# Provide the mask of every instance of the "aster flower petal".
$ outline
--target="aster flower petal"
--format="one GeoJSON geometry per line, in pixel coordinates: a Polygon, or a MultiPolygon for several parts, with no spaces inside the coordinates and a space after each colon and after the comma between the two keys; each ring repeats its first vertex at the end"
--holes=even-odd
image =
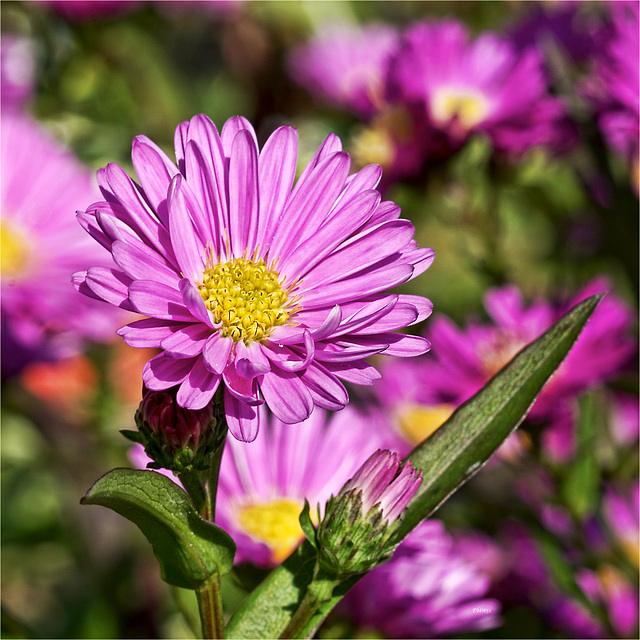
{"type": "Polygon", "coordinates": [[[167,262],[156,252],[145,250],[138,246],[119,240],[112,242],[111,251],[115,262],[128,276],[134,279],[153,280],[157,279],[168,286],[173,287],[177,286],[179,279],[178,274],[168,266],[167,262]]]}
{"type": "Polygon", "coordinates": [[[210,333],[206,326],[194,324],[189,324],[175,330],[168,336],[162,339],[159,346],[164,350],[167,356],[178,358],[192,358],[196,357],[201,353],[210,333]]]}
{"type": "Polygon", "coordinates": [[[386,346],[384,349],[384,354],[393,356],[404,357],[417,356],[426,353],[431,347],[431,343],[426,339],[420,336],[405,335],[396,333],[387,333],[374,336],[355,336],[343,341],[345,345],[374,348],[386,346]]]}
{"type": "Polygon", "coordinates": [[[188,328],[193,325],[182,323],[169,323],[166,321],[153,318],[146,318],[131,323],[120,328],[117,332],[129,346],[140,348],[159,348],[163,340],[173,334],[176,330],[188,328]]]}
{"type": "Polygon", "coordinates": [[[270,348],[267,352],[268,358],[278,367],[283,370],[294,372],[300,371],[306,368],[313,360],[315,352],[315,342],[308,330],[304,330],[303,335],[304,346],[306,354],[303,358],[300,353],[302,349],[295,349],[273,345],[270,348]]]}
{"type": "Polygon", "coordinates": [[[226,156],[231,158],[233,145],[236,135],[242,131],[248,132],[253,139],[255,147],[258,145],[257,137],[254,129],[248,119],[243,116],[233,116],[227,120],[223,126],[220,136],[223,148],[226,156]]]}
{"type": "MultiPolygon", "coordinates": [[[[255,244],[263,249],[271,245],[274,234],[284,210],[285,205],[290,195],[295,176],[297,157],[297,130],[283,126],[276,130],[269,138],[265,144],[259,156],[259,195],[260,224],[255,244]]],[[[262,251],[259,256],[263,256],[262,251]]]]}
{"type": "Polygon", "coordinates": [[[337,377],[348,382],[359,385],[369,386],[381,378],[381,374],[371,365],[364,361],[357,361],[353,362],[330,363],[330,371],[337,377]]]}
{"type": "Polygon", "coordinates": [[[225,390],[229,392],[232,396],[250,406],[257,406],[264,402],[260,397],[258,390],[258,382],[254,379],[248,379],[240,375],[233,364],[229,364],[223,373],[223,377],[225,384],[225,390]]]}
{"type": "Polygon", "coordinates": [[[259,412],[252,406],[250,406],[236,398],[225,388],[224,400],[225,414],[229,431],[236,439],[246,443],[251,443],[256,438],[259,428],[259,412]]]}
{"type": "Polygon", "coordinates": [[[229,338],[224,338],[217,332],[208,336],[203,348],[204,361],[207,368],[212,372],[220,375],[224,370],[227,363],[233,347],[233,341],[229,338]]]}
{"type": "Polygon", "coordinates": [[[167,189],[172,179],[179,171],[177,167],[156,144],[142,134],[135,137],[132,146],[132,162],[137,175],[144,187],[146,197],[152,207],[165,227],[169,227],[166,207],[167,189]]]}
{"type": "Polygon", "coordinates": [[[327,410],[336,411],[345,407],[348,402],[349,397],[347,391],[337,378],[319,363],[315,362],[308,366],[301,376],[311,394],[316,405],[327,410]]]}
{"type": "Polygon", "coordinates": [[[193,321],[193,317],[185,306],[179,291],[162,283],[146,280],[134,280],[129,286],[129,298],[135,310],[144,315],[162,319],[182,321],[193,321]]]}
{"type": "Polygon", "coordinates": [[[215,374],[208,370],[205,365],[201,355],[192,365],[187,376],[181,384],[176,395],[176,398],[180,406],[188,406],[195,410],[204,408],[210,403],[215,393],[220,382],[220,375],[215,374]]]}
{"type": "Polygon", "coordinates": [[[187,278],[183,278],[179,283],[180,292],[185,305],[194,318],[211,328],[215,328],[210,315],[200,295],[193,284],[187,278]]]}
{"type": "Polygon", "coordinates": [[[179,174],[172,179],[167,198],[171,238],[173,248],[182,274],[192,280],[201,276],[204,268],[204,259],[207,254],[206,244],[196,231],[182,187],[183,176],[179,174]]]}
{"type": "Polygon", "coordinates": [[[94,294],[100,298],[123,309],[130,311],[135,311],[136,309],[128,299],[128,287],[132,282],[131,278],[118,270],[105,267],[91,267],[86,274],[85,282],[94,294]]]}
{"type": "Polygon", "coordinates": [[[276,376],[272,373],[265,374],[260,386],[261,391],[267,404],[276,416],[285,423],[290,424],[301,422],[310,416],[313,406],[313,402],[309,391],[297,374],[283,371],[276,376]]]}
{"type": "Polygon", "coordinates": [[[236,344],[236,355],[235,366],[238,373],[242,378],[251,379],[268,372],[271,368],[269,360],[259,344],[252,342],[247,345],[241,341],[236,344]]]}
{"type": "Polygon", "coordinates": [[[258,157],[256,143],[250,133],[245,129],[238,132],[233,141],[229,165],[229,230],[231,249],[237,255],[241,255],[245,252],[253,254],[258,225],[258,157]]]}
{"type": "Polygon", "coordinates": [[[176,359],[167,357],[163,354],[159,354],[147,362],[143,368],[142,378],[144,383],[149,389],[156,390],[163,390],[181,384],[187,376],[193,366],[196,359],[176,359]]]}
{"type": "Polygon", "coordinates": [[[343,152],[337,152],[321,160],[315,168],[305,177],[301,176],[297,183],[281,219],[281,225],[277,228],[273,238],[272,251],[277,255],[287,255],[302,244],[305,239],[315,234],[322,221],[327,218],[331,207],[342,189],[348,173],[350,163],[349,156],[343,152]]]}

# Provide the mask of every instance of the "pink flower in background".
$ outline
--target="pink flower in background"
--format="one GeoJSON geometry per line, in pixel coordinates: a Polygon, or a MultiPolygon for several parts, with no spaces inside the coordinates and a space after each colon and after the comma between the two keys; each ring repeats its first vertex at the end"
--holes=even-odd
{"type": "Polygon", "coordinates": [[[36,82],[36,43],[31,39],[3,33],[0,44],[0,91],[2,110],[21,108],[29,99],[33,93],[36,82]]]}
{"type": "Polygon", "coordinates": [[[54,10],[67,19],[74,22],[85,22],[114,17],[131,11],[138,8],[143,4],[142,1],[132,0],[35,0],[35,1],[53,8],[54,10]]]}
{"type": "Polygon", "coordinates": [[[620,546],[635,566],[639,567],[640,539],[640,484],[637,479],[624,491],[611,487],[606,488],[603,503],[603,511],[607,527],[614,535],[616,544],[620,546]]]}
{"type": "Polygon", "coordinates": [[[422,22],[412,25],[405,33],[402,46],[393,59],[389,73],[391,98],[397,102],[420,106],[431,134],[429,153],[440,153],[443,143],[455,152],[473,132],[485,132],[489,137],[499,151],[520,153],[535,145],[564,146],[567,141],[565,110],[561,101],[549,94],[542,55],[533,47],[519,53],[509,40],[487,32],[470,42],[465,26],[448,18],[439,22],[422,22]]]}
{"type": "Polygon", "coordinates": [[[4,375],[15,373],[28,361],[58,359],[77,354],[88,340],[107,341],[124,318],[124,314],[116,309],[78,295],[71,282],[71,272],[96,264],[108,264],[94,243],[78,227],[74,213],[76,209],[94,201],[98,194],[90,173],[78,161],[35,122],[16,113],[4,112],[1,123],[2,295],[2,365],[4,375]]]}
{"type": "Polygon", "coordinates": [[[293,427],[271,416],[263,409],[263,424],[257,437],[251,444],[228,439],[221,466],[216,520],[234,539],[238,547],[236,562],[252,562],[260,566],[272,566],[283,561],[304,537],[298,519],[306,498],[310,502],[312,518],[316,513],[318,503],[322,508],[331,494],[337,494],[341,487],[382,443],[375,425],[375,418],[348,408],[332,416],[318,409],[304,422],[293,427]]]}
{"type": "Polygon", "coordinates": [[[369,119],[384,104],[387,67],[391,56],[397,48],[400,36],[394,27],[384,24],[371,24],[360,27],[344,24],[326,25],[309,43],[292,50],[289,59],[290,73],[298,82],[331,104],[350,109],[364,119],[369,119]]]}
{"type": "Polygon", "coordinates": [[[427,340],[394,332],[428,317],[432,303],[419,296],[383,294],[384,290],[412,279],[432,263],[434,251],[416,247],[413,224],[399,218],[400,210],[393,202],[382,202],[375,188],[381,176],[380,167],[370,166],[349,175],[350,160],[335,135],[329,135],[295,184],[297,133],[290,126],[277,129],[259,152],[254,130],[245,118],[228,119],[220,134],[210,119],[200,114],[176,129],[177,166],[145,135],[134,139],[132,158],[141,185],[134,183],[118,165],[111,164],[97,173],[105,201],[90,206],[78,220],[114,256],[114,268],[95,267],[73,276],[81,292],[148,317],[123,327],[119,332],[130,346],[164,350],[144,366],[143,381],[149,389],[160,390],[178,385],[177,402],[194,410],[208,404],[222,381],[228,426],[235,438],[251,442],[258,432],[258,406],[264,402],[282,422],[295,423],[307,418],[315,406],[335,410],[345,407],[349,397],[340,380],[368,385],[380,375],[364,359],[377,353],[410,357],[428,351],[427,340]]]}
{"type": "Polygon", "coordinates": [[[466,632],[481,631],[499,626],[501,605],[497,600],[487,597],[491,581],[489,575],[481,568],[483,555],[479,554],[476,562],[466,558],[440,521],[428,520],[420,525],[402,542],[388,562],[374,569],[358,582],[338,606],[338,612],[369,629],[374,628],[391,638],[439,638],[466,632]]]}
{"type": "Polygon", "coordinates": [[[587,92],[598,113],[598,122],[609,144],[616,150],[637,162],[639,142],[640,96],[640,17],[640,4],[636,1],[608,2],[613,25],[609,38],[597,53],[594,76],[588,85],[587,92]]]}

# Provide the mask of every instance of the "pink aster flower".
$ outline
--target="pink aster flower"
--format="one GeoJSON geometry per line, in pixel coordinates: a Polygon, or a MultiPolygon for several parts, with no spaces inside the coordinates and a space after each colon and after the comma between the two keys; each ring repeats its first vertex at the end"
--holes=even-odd
{"type": "Polygon", "coordinates": [[[458,22],[449,19],[438,22],[421,22],[410,27],[405,34],[402,46],[392,61],[390,71],[391,97],[403,103],[420,105],[432,134],[431,146],[445,144],[455,150],[474,132],[485,132],[490,138],[499,151],[519,153],[535,145],[563,144],[566,133],[564,121],[565,111],[561,102],[549,94],[542,55],[533,47],[521,52],[508,40],[487,32],[471,42],[465,28],[458,22]],[[448,140],[436,142],[444,134],[448,140]]]}
{"type": "Polygon", "coordinates": [[[97,20],[105,18],[109,18],[128,12],[141,6],[143,2],[136,0],[34,0],[42,4],[50,6],[67,19],[74,22],[84,22],[97,20]]]}
{"type": "Polygon", "coordinates": [[[20,108],[32,95],[36,81],[36,44],[30,39],[9,34],[3,34],[0,45],[0,92],[2,109],[20,108]]]}
{"type": "Polygon", "coordinates": [[[469,560],[456,548],[456,544],[439,520],[428,520],[415,529],[398,547],[391,560],[368,573],[346,596],[338,606],[339,613],[369,628],[378,629],[391,638],[439,638],[457,634],[494,628],[500,624],[500,602],[486,596],[490,586],[490,577],[473,561],[469,560]]]}
{"type": "MultiPolygon", "coordinates": [[[[435,345],[434,354],[437,365],[437,374],[430,377],[434,391],[441,399],[457,405],[472,396],[494,374],[525,346],[540,335],[573,306],[591,295],[608,289],[607,281],[601,278],[591,282],[566,304],[556,304],[540,300],[526,307],[521,294],[515,286],[489,290],[484,303],[492,323],[483,324],[471,322],[462,331],[444,317],[436,318],[430,325],[430,337],[435,345]]],[[[545,418],[554,416],[581,392],[594,385],[611,379],[622,371],[635,351],[636,343],[629,333],[635,318],[632,309],[612,294],[607,294],[600,304],[570,353],[543,390],[531,412],[532,417],[545,418]]]]}
{"type": "Polygon", "coordinates": [[[318,504],[322,509],[332,493],[336,495],[342,485],[381,444],[377,429],[373,428],[371,418],[350,408],[331,416],[321,410],[315,411],[309,419],[293,428],[274,417],[269,418],[265,409],[261,408],[264,423],[255,441],[248,444],[231,439],[227,442],[222,461],[218,492],[216,521],[232,536],[238,547],[236,562],[251,562],[259,566],[272,566],[283,561],[304,537],[298,519],[307,498],[311,506],[311,514],[316,514],[318,504]]]}
{"type": "Polygon", "coordinates": [[[399,35],[396,29],[388,25],[373,23],[360,27],[343,24],[327,25],[308,43],[292,51],[289,58],[289,67],[292,76],[301,84],[330,103],[350,109],[367,120],[383,105],[388,62],[399,44],[399,35]]]}
{"type": "Polygon", "coordinates": [[[98,194],[90,173],[65,149],[33,121],[19,114],[7,112],[2,115],[1,129],[2,289],[2,362],[4,374],[16,373],[27,361],[59,359],[77,354],[87,340],[107,341],[118,324],[123,321],[124,314],[105,305],[78,295],[71,283],[71,272],[95,264],[106,263],[96,246],[78,227],[74,214],[75,209],[94,201],[98,194]]]}
{"type": "Polygon", "coordinates": [[[640,99],[640,38],[639,34],[640,16],[640,4],[636,1],[607,3],[610,9],[613,26],[609,39],[599,51],[596,60],[595,75],[589,85],[587,92],[598,112],[598,123],[610,145],[631,159],[637,161],[639,140],[640,99]]]}
{"type": "Polygon", "coordinates": [[[257,436],[259,418],[257,406],[265,402],[281,421],[292,424],[306,419],[316,405],[333,411],[344,407],[349,399],[341,380],[368,385],[380,375],[364,358],[379,353],[401,356],[420,355],[431,346],[425,339],[394,332],[429,316],[432,303],[418,296],[383,294],[384,290],[410,280],[432,264],[434,251],[416,247],[413,224],[399,218],[399,208],[391,202],[382,202],[375,188],[382,174],[377,165],[349,175],[350,160],[335,135],[329,135],[294,185],[297,150],[296,130],[286,126],[275,130],[260,151],[252,125],[241,116],[229,119],[220,133],[204,114],[176,128],[176,165],[145,135],[134,139],[132,158],[140,183],[135,183],[114,163],[97,172],[104,199],[78,215],[81,223],[114,257],[113,268],[92,268],[73,277],[81,292],[148,317],[121,328],[119,333],[130,346],[160,348],[163,352],[148,362],[142,374],[147,388],[158,390],[178,385],[177,404],[195,410],[208,404],[222,382],[229,430],[235,437],[249,442],[257,436]]]}

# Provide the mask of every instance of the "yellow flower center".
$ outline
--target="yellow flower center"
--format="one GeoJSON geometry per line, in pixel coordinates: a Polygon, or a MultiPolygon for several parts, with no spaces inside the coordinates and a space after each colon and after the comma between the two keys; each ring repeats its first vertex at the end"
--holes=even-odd
{"type": "Polygon", "coordinates": [[[1,221],[0,226],[0,267],[2,276],[7,277],[15,276],[23,272],[29,263],[30,255],[30,244],[22,231],[6,221],[1,221]]]}
{"type": "Polygon", "coordinates": [[[454,406],[447,404],[441,404],[432,406],[410,405],[403,408],[398,412],[397,417],[400,429],[403,435],[414,445],[419,443],[431,436],[452,414],[455,408],[454,406]]]}
{"type": "Polygon", "coordinates": [[[272,562],[277,565],[287,558],[303,537],[303,533],[299,521],[299,515],[302,510],[302,506],[299,501],[286,498],[281,498],[268,503],[247,505],[240,508],[237,517],[238,522],[247,534],[253,538],[268,545],[272,552],[272,562]]]}
{"type": "Polygon", "coordinates": [[[289,294],[283,287],[284,281],[279,283],[279,274],[274,270],[269,270],[262,258],[256,262],[243,258],[236,258],[225,263],[218,263],[204,270],[202,283],[197,286],[206,306],[212,313],[215,323],[222,323],[221,331],[224,337],[230,337],[236,342],[242,340],[246,343],[267,337],[276,326],[284,325],[296,310],[287,305],[289,294]]]}
{"type": "Polygon", "coordinates": [[[393,163],[396,152],[397,143],[408,143],[412,134],[412,125],[409,116],[405,110],[399,107],[388,107],[382,111],[368,127],[361,128],[351,139],[350,154],[355,166],[360,168],[372,164],[378,164],[385,169],[393,163]]]}
{"type": "Polygon", "coordinates": [[[431,102],[431,111],[433,119],[440,124],[447,124],[456,117],[462,128],[466,130],[470,129],[485,119],[488,114],[489,108],[488,100],[481,94],[476,92],[450,89],[442,89],[435,92],[431,102]]]}

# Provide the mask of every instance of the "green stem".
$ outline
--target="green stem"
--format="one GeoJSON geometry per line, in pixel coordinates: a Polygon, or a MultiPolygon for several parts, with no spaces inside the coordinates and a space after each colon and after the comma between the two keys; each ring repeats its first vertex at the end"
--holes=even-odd
{"type": "Polygon", "coordinates": [[[200,587],[196,592],[199,610],[202,626],[203,638],[208,640],[225,638],[225,633],[221,593],[220,576],[216,572],[211,578],[200,587]]]}
{"type": "Polygon", "coordinates": [[[298,607],[289,623],[280,636],[282,638],[299,638],[310,637],[316,629],[310,623],[322,605],[330,601],[332,597],[333,590],[340,582],[334,578],[326,576],[316,565],[314,577],[298,607]]]}

